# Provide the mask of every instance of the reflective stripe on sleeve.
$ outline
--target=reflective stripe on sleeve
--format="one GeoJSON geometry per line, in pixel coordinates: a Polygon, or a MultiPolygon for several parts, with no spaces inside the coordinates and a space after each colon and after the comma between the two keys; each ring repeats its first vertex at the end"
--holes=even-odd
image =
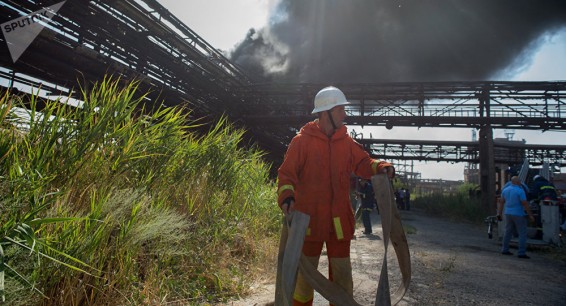
{"type": "Polygon", "coordinates": [[[379,160],[374,160],[374,161],[371,165],[372,169],[374,174],[377,174],[378,168],[378,166],[380,162],[379,160]]]}
{"type": "Polygon", "coordinates": [[[340,221],[340,217],[335,217],[333,220],[335,229],[336,231],[337,239],[341,240],[342,238],[343,240],[344,236],[342,226],[340,221]]]}
{"type": "Polygon", "coordinates": [[[278,190],[278,195],[281,195],[282,192],[286,190],[290,190],[294,192],[294,187],[291,185],[282,185],[278,190]]]}

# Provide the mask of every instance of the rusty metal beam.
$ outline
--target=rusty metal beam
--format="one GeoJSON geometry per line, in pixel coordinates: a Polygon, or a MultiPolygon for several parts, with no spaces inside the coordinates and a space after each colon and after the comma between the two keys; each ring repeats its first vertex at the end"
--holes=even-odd
{"type": "MultiPolygon", "coordinates": [[[[206,117],[209,122],[225,114],[240,127],[246,128],[248,140],[256,142],[266,151],[275,168],[283,157],[287,145],[302,125],[315,117],[310,115],[315,94],[327,84],[269,84],[251,81],[257,79],[247,74],[232,63],[220,52],[185,25],[155,0],[92,0],[88,1],[67,1],[49,27],[45,28],[16,63],[11,61],[7,48],[0,48],[0,77],[8,80],[9,88],[15,83],[41,87],[51,94],[71,95],[70,90],[83,86],[88,90],[91,83],[102,79],[109,74],[120,77],[123,82],[140,81],[140,92],[150,92],[147,104],[162,105],[190,104],[195,118],[206,117]]],[[[352,103],[347,109],[349,125],[373,126],[452,127],[535,129],[542,130],[566,130],[566,82],[483,82],[433,82],[358,84],[334,84],[343,90],[352,103]]],[[[49,1],[33,0],[28,1],[0,0],[0,19],[9,20],[53,4],[49,1]]],[[[4,38],[0,36],[0,44],[5,44],[4,38]]],[[[535,152],[544,156],[546,151],[535,152]]]]}

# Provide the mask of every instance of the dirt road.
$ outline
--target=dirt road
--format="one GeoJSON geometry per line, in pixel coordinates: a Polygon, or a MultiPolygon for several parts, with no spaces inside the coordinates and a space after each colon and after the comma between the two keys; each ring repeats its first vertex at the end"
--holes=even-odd
{"type": "MultiPolygon", "coordinates": [[[[566,262],[554,259],[548,251],[543,249],[530,249],[527,253],[532,259],[520,259],[515,256],[505,256],[500,254],[500,247],[498,241],[487,239],[486,227],[452,222],[442,219],[434,218],[415,211],[401,211],[403,224],[414,229],[415,233],[407,235],[410,249],[412,266],[412,280],[409,290],[399,305],[566,305],[566,262]]],[[[354,297],[361,305],[374,305],[375,292],[382,262],[383,247],[379,217],[376,213],[373,217],[374,235],[362,235],[363,228],[357,229],[357,239],[352,242],[352,262],[354,273],[354,297]]],[[[248,298],[227,304],[237,306],[259,305],[273,300],[274,290],[274,276],[268,278],[254,290],[254,294],[248,298]]],[[[396,289],[400,282],[400,274],[392,247],[388,259],[391,291],[396,289]]],[[[315,305],[329,305],[322,297],[315,293],[315,305]]],[[[327,261],[322,256],[320,270],[327,274],[327,261]]]]}

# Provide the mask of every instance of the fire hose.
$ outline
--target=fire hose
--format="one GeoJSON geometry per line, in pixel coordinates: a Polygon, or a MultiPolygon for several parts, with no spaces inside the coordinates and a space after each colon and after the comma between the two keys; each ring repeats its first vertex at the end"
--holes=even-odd
{"type": "MultiPolygon", "coordinates": [[[[402,226],[399,213],[396,207],[393,189],[389,180],[385,174],[372,176],[372,183],[376,200],[380,211],[384,246],[383,263],[380,274],[375,300],[375,305],[396,305],[404,296],[409,286],[411,277],[411,268],[410,257],[407,240],[402,226]],[[389,241],[393,246],[402,276],[402,280],[396,291],[391,296],[389,284],[387,258],[389,241]]],[[[317,270],[301,252],[305,234],[309,223],[309,216],[295,210],[291,222],[285,222],[282,231],[279,248],[275,300],[275,305],[291,305],[298,269],[300,269],[304,277],[311,286],[333,305],[355,306],[360,305],[343,288],[329,280],[317,270]]]]}

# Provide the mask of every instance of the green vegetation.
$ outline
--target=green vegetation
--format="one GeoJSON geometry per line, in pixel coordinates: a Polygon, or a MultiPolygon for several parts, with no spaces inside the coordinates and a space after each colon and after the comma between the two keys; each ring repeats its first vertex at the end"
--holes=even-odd
{"type": "Polygon", "coordinates": [[[424,195],[419,195],[413,194],[411,202],[413,207],[424,210],[427,213],[437,216],[459,221],[464,221],[479,224],[483,224],[485,219],[490,213],[483,208],[479,197],[475,196],[474,192],[470,193],[470,190],[475,191],[477,186],[472,184],[462,184],[456,193],[443,194],[441,193],[436,193],[424,195]]]}
{"type": "Polygon", "coordinates": [[[40,104],[36,96],[25,99],[7,93],[0,97],[0,295],[9,305],[57,305],[112,304],[117,305],[162,304],[174,301],[185,304],[199,304],[225,300],[244,292],[276,248],[279,212],[275,204],[275,187],[268,177],[269,166],[263,162],[260,150],[242,148],[242,130],[236,129],[225,120],[220,120],[204,137],[196,133],[197,124],[189,119],[188,110],[180,108],[159,108],[149,112],[144,108],[135,83],[120,86],[120,80],[106,79],[83,92],[83,107],[66,107],[60,102],[47,102],[41,113],[34,111],[40,104]],[[28,105],[25,116],[15,116],[16,110],[22,112],[25,101],[28,105]]]}
{"type": "Polygon", "coordinates": [[[413,226],[407,224],[403,224],[403,228],[405,233],[408,235],[418,234],[417,233],[417,229],[413,226]]]}

